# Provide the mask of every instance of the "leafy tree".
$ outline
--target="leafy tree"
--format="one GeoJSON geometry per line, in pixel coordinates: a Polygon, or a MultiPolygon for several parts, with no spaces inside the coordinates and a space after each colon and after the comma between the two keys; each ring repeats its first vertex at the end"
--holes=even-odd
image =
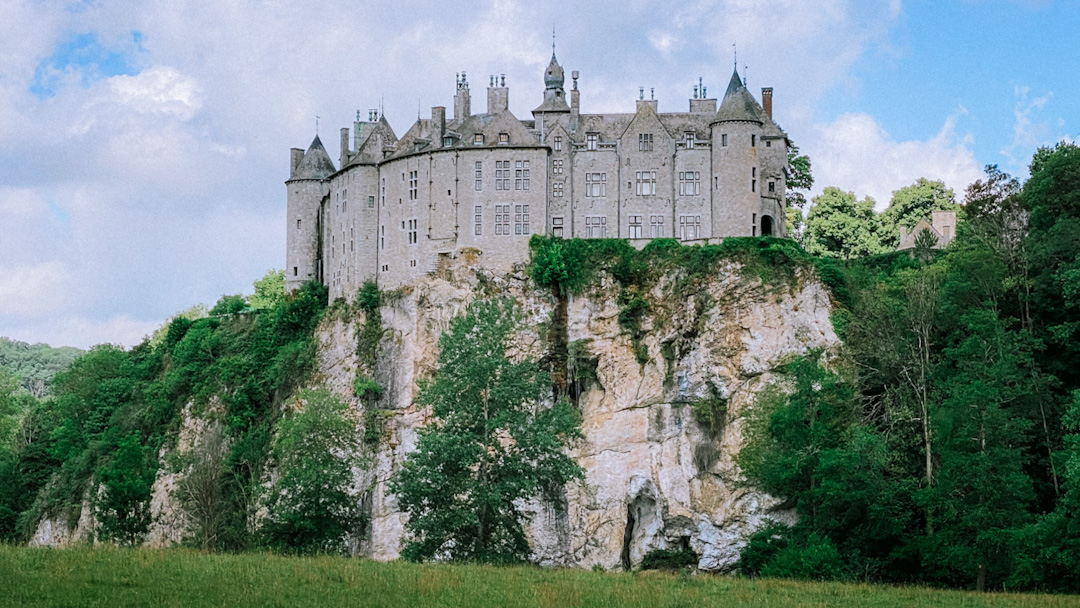
{"type": "Polygon", "coordinates": [[[931,212],[938,210],[955,211],[959,210],[953,191],[945,186],[944,182],[919,178],[914,184],[899,189],[894,192],[888,208],[880,215],[882,244],[887,250],[895,249],[899,244],[899,231],[901,226],[912,228],[919,220],[931,218],[931,212]]]}
{"type": "Polygon", "coordinates": [[[235,314],[244,311],[247,307],[247,303],[245,299],[242,295],[226,295],[222,296],[209,313],[212,316],[235,314]]]}
{"type": "Polygon", "coordinates": [[[509,301],[484,300],[472,303],[463,316],[454,319],[440,340],[439,364],[431,380],[423,382],[416,402],[431,407],[433,420],[420,434],[416,451],[409,455],[391,487],[409,518],[403,556],[413,560],[444,559],[496,563],[520,562],[526,559],[530,550],[523,530],[522,501],[536,497],[553,498],[569,481],[583,476],[580,467],[563,451],[569,442],[580,436],[576,415],[564,400],[549,406],[542,401],[550,392],[550,383],[533,360],[510,361],[507,356],[508,341],[518,320],[509,301]]]}
{"type": "Polygon", "coordinates": [[[785,197],[786,219],[786,234],[799,240],[804,224],[803,211],[806,205],[806,197],[804,193],[812,187],[814,181],[811,170],[811,162],[808,156],[799,154],[799,148],[792,144],[788,149],[788,171],[787,188],[785,197]]]}
{"type": "Polygon", "coordinates": [[[156,470],[146,462],[154,456],[143,447],[137,434],[129,434],[118,441],[115,452],[105,465],[98,472],[98,479],[103,490],[95,505],[100,527],[99,533],[102,537],[130,546],[136,545],[148,529],[150,522],[149,498],[156,470]]]}
{"type": "Polygon", "coordinates": [[[284,270],[270,270],[260,279],[254,283],[254,293],[248,300],[248,305],[255,310],[261,310],[274,308],[285,300],[285,275],[284,270]]]}
{"type": "Polygon", "coordinates": [[[354,419],[347,405],[327,390],[301,392],[298,402],[302,409],[285,416],[273,441],[273,455],[280,477],[271,489],[267,503],[268,515],[261,529],[267,544],[273,548],[303,553],[344,552],[349,539],[355,539],[362,529],[363,519],[358,498],[353,491],[353,469],[360,464],[356,456],[360,448],[354,419]]]}
{"type": "Polygon", "coordinates": [[[207,425],[192,448],[178,455],[181,477],[176,488],[176,493],[181,506],[190,522],[195,541],[205,550],[217,547],[226,521],[228,504],[225,498],[226,462],[229,452],[223,425],[215,421],[207,425]]]}
{"type": "Polygon", "coordinates": [[[879,221],[874,211],[874,201],[868,197],[861,202],[857,201],[854,194],[832,187],[827,187],[822,194],[814,198],[806,222],[802,243],[807,252],[824,257],[848,259],[881,253],[887,250],[881,242],[879,221]]]}
{"type": "Polygon", "coordinates": [[[80,349],[69,347],[54,348],[44,344],[29,344],[0,337],[0,369],[7,369],[18,378],[20,387],[39,399],[46,397],[50,392],[50,385],[53,377],[65,369],[84,352],[80,349]]]}

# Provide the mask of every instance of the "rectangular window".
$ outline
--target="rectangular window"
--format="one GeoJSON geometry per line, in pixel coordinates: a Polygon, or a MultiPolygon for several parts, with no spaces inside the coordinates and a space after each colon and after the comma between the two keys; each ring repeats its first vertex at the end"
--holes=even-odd
{"type": "Polygon", "coordinates": [[[375,197],[373,196],[368,196],[368,205],[367,205],[369,209],[373,209],[375,205],[375,197]]]}
{"type": "Polygon", "coordinates": [[[530,177],[529,160],[515,161],[515,190],[524,190],[526,191],[530,189],[530,177]]]}
{"type": "Polygon", "coordinates": [[[509,143],[509,137],[508,133],[499,133],[499,137],[498,135],[499,141],[498,139],[499,143],[504,145],[509,143]]]}
{"type": "Polygon", "coordinates": [[[495,234],[498,235],[510,235],[510,205],[506,205],[496,205],[495,234]]]}
{"type": "Polygon", "coordinates": [[[642,216],[638,215],[629,215],[629,229],[628,238],[633,239],[642,239],[642,216]]]}
{"type": "Polygon", "coordinates": [[[529,234],[530,217],[529,210],[529,205],[525,204],[526,205],[515,205],[514,224],[514,235],[525,235],[529,234]]]}
{"type": "Polygon", "coordinates": [[[686,171],[684,172],[679,172],[679,194],[682,196],[696,196],[700,194],[700,171],[686,171]]]}
{"type": "Polygon", "coordinates": [[[690,215],[688,216],[679,216],[679,228],[681,240],[693,240],[701,238],[701,215],[690,215]]]}
{"type": "Polygon", "coordinates": [[[552,236],[559,238],[563,238],[564,218],[560,216],[552,217],[552,236]]]}
{"type": "Polygon", "coordinates": [[[639,151],[645,152],[649,152],[653,151],[653,134],[639,134],[639,151]]]}
{"type": "Polygon", "coordinates": [[[585,218],[586,228],[586,238],[606,238],[606,216],[588,216],[585,218]]]}
{"type": "Polygon", "coordinates": [[[562,149],[562,137],[560,136],[555,136],[553,140],[554,144],[554,151],[561,151],[562,149]]]}
{"type": "Polygon", "coordinates": [[[664,238],[665,234],[664,229],[664,215],[650,215],[650,238],[664,238]]]}
{"type": "Polygon", "coordinates": [[[756,147],[756,135],[752,134],[751,137],[751,145],[752,147],[756,147]]]}
{"type": "Polygon", "coordinates": [[[562,197],[564,194],[564,182],[554,182],[552,188],[553,188],[552,193],[552,197],[562,197]]]}
{"type": "Polygon", "coordinates": [[[636,194],[640,196],[652,196],[656,194],[656,171],[642,171],[635,173],[636,183],[636,194]]]}
{"type": "Polygon", "coordinates": [[[552,173],[558,175],[563,174],[563,159],[554,159],[553,162],[553,169],[552,173]]]}
{"type": "Polygon", "coordinates": [[[385,249],[385,225],[380,226],[379,249],[385,249]]]}
{"type": "Polygon", "coordinates": [[[775,181],[769,181],[768,184],[768,192],[771,193],[775,193],[775,181]]]}
{"type": "Polygon", "coordinates": [[[757,236],[757,214],[755,213],[756,214],[752,214],[752,236],[757,236]]]}
{"type": "Polygon", "coordinates": [[[474,208],[474,235],[482,235],[482,206],[477,204],[474,208]]]}
{"type": "Polygon", "coordinates": [[[474,191],[482,191],[482,187],[483,183],[482,178],[482,161],[476,161],[474,167],[474,191]]]}
{"type": "Polygon", "coordinates": [[[767,148],[771,148],[771,140],[766,140],[765,143],[765,145],[767,148]]]}
{"type": "Polygon", "coordinates": [[[298,276],[298,267],[294,266],[293,271],[294,269],[294,277],[297,276],[298,276]]]}
{"type": "Polygon", "coordinates": [[[756,180],[755,178],[752,182],[751,190],[752,192],[756,192],[756,180]]]}
{"type": "Polygon", "coordinates": [[[342,203],[342,213],[346,213],[347,211],[347,200],[343,200],[342,203]]]}
{"type": "Polygon", "coordinates": [[[509,166],[509,161],[496,161],[496,190],[500,190],[509,189],[509,175],[510,171],[509,166]]]}
{"type": "Polygon", "coordinates": [[[598,143],[598,133],[587,133],[586,138],[586,146],[587,150],[593,151],[597,149],[598,143]]]}
{"type": "Polygon", "coordinates": [[[415,260],[410,260],[410,267],[415,268],[417,265],[417,261],[415,260]]]}
{"type": "Polygon", "coordinates": [[[355,228],[350,228],[350,238],[349,249],[350,251],[354,251],[355,232],[355,228]]]}
{"type": "Polygon", "coordinates": [[[385,183],[387,178],[381,178],[380,204],[381,206],[385,206],[385,199],[386,187],[385,183]]]}
{"type": "Polygon", "coordinates": [[[728,138],[727,134],[722,134],[721,137],[721,146],[726,147],[728,144],[728,138]]]}
{"type": "Polygon", "coordinates": [[[409,171],[409,200],[416,200],[418,197],[418,171],[409,171]]]}
{"type": "Polygon", "coordinates": [[[691,131],[685,132],[685,144],[687,149],[693,149],[695,145],[695,132],[691,131]]]}
{"type": "Polygon", "coordinates": [[[482,145],[484,142],[484,137],[482,133],[475,133],[473,141],[474,141],[474,145],[482,145]]]}
{"type": "Polygon", "coordinates": [[[417,219],[408,219],[407,222],[407,230],[408,244],[412,245],[417,243],[417,234],[418,236],[417,227],[417,219]]]}
{"type": "Polygon", "coordinates": [[[389,266],[384,264],[383,266],[382,264],[381,271],[384,272],[388,272],[389,268],[389,266]]]}
{"type": "Polygon", "coordinates": [[[301,219],[297,219],[296,222],[296,226],[297,230],[301,230],[301,224],[302,220],[301,219]]]}
{"type": "Polygon", "coordinates": [[[585,195],[588,197],[602,197],[606,196],[606,173],[586,173],[586,191],[585,195]]]}

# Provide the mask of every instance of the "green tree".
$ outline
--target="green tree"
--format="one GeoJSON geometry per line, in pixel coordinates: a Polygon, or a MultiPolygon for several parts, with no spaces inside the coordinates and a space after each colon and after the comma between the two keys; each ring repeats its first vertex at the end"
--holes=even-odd
{"type": "Polygon", "coordinates": [[[881,244],[888,250],[894,250],[899,244],[899,231],[901,226],[911,229],[919,220],[931,218],[931,212],[938,210],[955,211],[959,210],[953,191],[945,186],[944,182],[919,178],[915,183],[894,191],[889,206],[880,216],[881,230],[881,244]]]}
{"type": "Polygon", "coordinates": [[[285,300],[285,275],[284,270],[270,270],[260,279],[254,283],[254,293],[248,300],[248,305],[255,310],[261,310],[274,308],[285,300]]]}
{"type": "Polygon", "coordinates": [[[272,446],[273,457],[280,477],[272,487],[267,501],[268,515],[261,529],[266,542],[272,548],[303,553],[344,552],[350,539],[356,539],[364,524],[359,499],[353,490],[353,469],[361,464],[356,457],[360,448],[356,424],[347,404],[326,390],[303,391],[299,397],[300,410],[289,414],[282,420],[272,446]]]}
{"type": "Polygon", "coordinates": [[[812,186],[814,182],[811,169],[811,162],[808,156],[799,154],[799,148],[793,144],[788,149],[788,173],[787,188],[785,198],[786,234],[799,240],[804,224],[803,211],[807,202],[805,194],[812,186]]]}
{"type": "Polygon", "coordinates": [[[136,545],[148,529],[150,522],[149,498],[157,468],[148,465],[148,459],[154,457],[141,444],[138,434],[132,433],[120,439],[112,456],[98,471],[98,480],[103,490],[95,505],[100,528],[99,533],[102,537],[129,546],[136,545]]]}
{"type": "Polygon", "coordinates": [[[420,434],[416,451],[409,455],[391,487],[409,518],[407,528],[409,535],[402,554],[412,560],[426,560],[445,557],[455,561],[508,563],[524,561],[529,553],[520,503],[534,497],[554,498],[569,481],[581,477],[582,469],[563,451],[570,441],[580,436],[576,414],[564,400],[550,406],[544,403],[552,385],[532,360],[511,361],[507,356],[507,343],[518,320],[509,300],[484,300],[473,303],[462,316],[454,319],[440,340],[439,364],[431,380],[423,382],[416,402],[431,407],[433,420],[420,434]]]}
{"type": "Polygon", "coordinates": [[[874,211],[874,201],[868,197],[859,203],[853,193],[843,191],[834,187],[827,187],[822,194],[813,199],[802,238],[802,244],[808,253],[825,257],[848,259],[881,253],[887,250],[881,244],[879,221],[874,211]]]}

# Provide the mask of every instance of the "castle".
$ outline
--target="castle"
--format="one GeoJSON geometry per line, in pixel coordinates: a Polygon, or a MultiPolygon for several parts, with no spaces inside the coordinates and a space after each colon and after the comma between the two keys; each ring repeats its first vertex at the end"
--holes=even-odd
{"type": "Polygon", "coordinates": [[[342,128],[338,170],[317,135],[307,151],[293,148],[287,190],[287,287],[291,291],[312,278],[327,284],[331,299],[352,296],[364,281],[375,278],[381,287],[392,288],[438,269],[442,261],[465,253],[480,266],[501,271],[528,259],[528,240],[534,233],[566,238],[624,238],[639,246],[654,238],[676,238],[686,242],[713,242],[727,236],[783,235],[788,138],[772,118],[772,88],[762,88],[760,105],[734,71],[720,105],[698,84],[686,112],[658,113],[658,102],[640,92],[634,114],[581,114],[577,70],[567,96],[564,73],[553,51],[544,79],[543,101],[532,112],[532,120],[520,120],[510,112],[505,77],[490,76],[485,114],[472,113],[470,85],[464,72],[458,75],[452,117],[444,107],[433,107],[429,119],[419,119],[400,139],[377,110],[354,122],[351,146],[349,128],[342,128]]]}

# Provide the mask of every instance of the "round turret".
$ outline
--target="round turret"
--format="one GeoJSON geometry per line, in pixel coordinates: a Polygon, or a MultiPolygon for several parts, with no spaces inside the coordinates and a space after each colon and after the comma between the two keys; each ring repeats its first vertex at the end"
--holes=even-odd
{"type": "Polygon", "coordinates": [[[563,68],[559,65],[553,52],[551,61],[545,72],[544,80],[546,88],[550,89],[559,88],[563,88],[565,80],[563,68]]]}

